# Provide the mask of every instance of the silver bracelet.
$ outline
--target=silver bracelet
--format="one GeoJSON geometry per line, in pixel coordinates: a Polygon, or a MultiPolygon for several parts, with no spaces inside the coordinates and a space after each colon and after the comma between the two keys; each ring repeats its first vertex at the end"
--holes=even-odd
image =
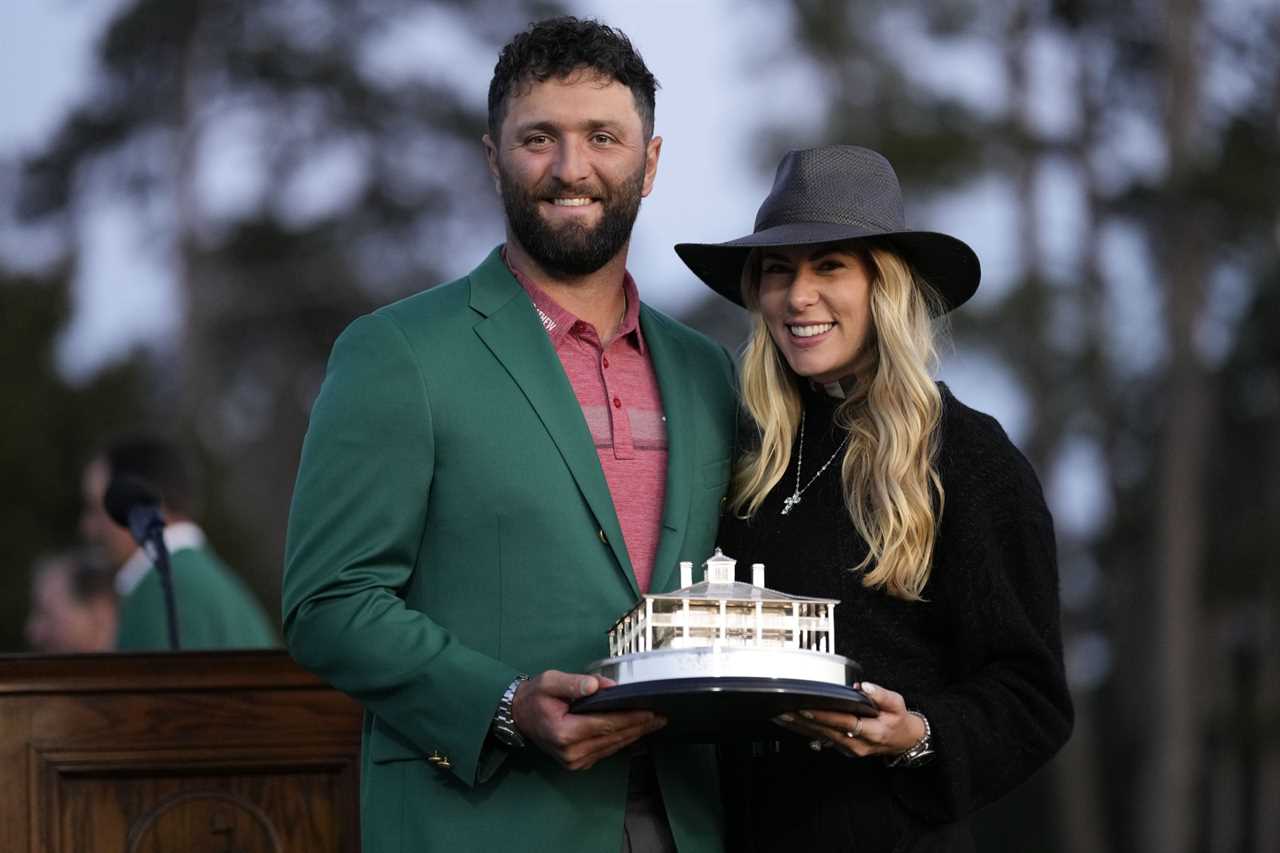
{"type": "Polygon", "coordinates": [[[922,713],[912,710],[907,711],[921,720],[924,728],[924,732],[918,741],[906,751],[893,757],[887,762],[887,766],[894,768],[913,768],[927,764],[933,755],[931,727],[928,720],[922,713]]]}
{"type": "Polygon", "coordinates": [[[525,675],[518,675],[507,688],[500,700],[491,724],[491,733],[501,743],[510,748],[519,749],[525,747],[525,739],[515,723],[513,713],[513,702],[515,694],[520,684],[529,678],[525,675]]]}

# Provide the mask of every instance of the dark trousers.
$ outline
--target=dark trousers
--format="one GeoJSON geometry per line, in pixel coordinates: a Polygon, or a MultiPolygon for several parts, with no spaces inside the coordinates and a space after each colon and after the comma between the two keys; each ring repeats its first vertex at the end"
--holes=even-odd
{"type": "Polygon", "coordinates": [[[676,853],[676,848],[663,802],[660,788],[651,756],[645,752],[634,756],[630,766],[627,803],[624,819],[624,834],[622,853],[676,853]]]}

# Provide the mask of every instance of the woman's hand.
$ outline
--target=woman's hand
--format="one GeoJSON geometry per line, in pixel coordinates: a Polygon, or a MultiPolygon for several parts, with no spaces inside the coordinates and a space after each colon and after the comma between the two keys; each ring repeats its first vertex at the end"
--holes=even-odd
{"type": "Polygon", "coordinates": [[[779,716],[773,720],[781,726],[811,740],[817,750],[829,746],[849,756],[864,757],[874,755],[896,756],[912,748],[925,733],[923,722],[916,715],[908,713],[902,694],[867,682],[854,685],[876,704],[878,712],[875,716],[862,717],[840,712],[816,710],[804,710],[779,716]]]}

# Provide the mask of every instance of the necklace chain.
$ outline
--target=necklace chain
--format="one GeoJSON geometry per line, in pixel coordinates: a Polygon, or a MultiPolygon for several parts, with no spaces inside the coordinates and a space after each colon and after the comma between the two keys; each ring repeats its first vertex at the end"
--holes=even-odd
{"type": "Polygon", "coordinates": [[[797,505],[801,502],[802,496],[828,468],[844,448],[849,439],[848,434],[832,454],[803,487],[800,486],[804,442],[805,424],[805,413],[802,409],[795,486],[793,493],[785,499],[780,514],[785,516],[797,505]]]}

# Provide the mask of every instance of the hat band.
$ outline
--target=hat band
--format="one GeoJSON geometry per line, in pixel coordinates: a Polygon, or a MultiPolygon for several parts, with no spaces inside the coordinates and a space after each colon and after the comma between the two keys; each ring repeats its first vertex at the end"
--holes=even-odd
{"type": "Polygon", "coordinates": [[[904,223],[889,223],[851,216],[834,216],[828,211],[816,217],[810,209],[794,208],[770,211],[755,223],[754,231],[757,232],[776,227],[797,224],[819,223],[848,226],[860,229],[870,234],[881,233],[885,234],[901,232],[907,230],[904,223]]]}

